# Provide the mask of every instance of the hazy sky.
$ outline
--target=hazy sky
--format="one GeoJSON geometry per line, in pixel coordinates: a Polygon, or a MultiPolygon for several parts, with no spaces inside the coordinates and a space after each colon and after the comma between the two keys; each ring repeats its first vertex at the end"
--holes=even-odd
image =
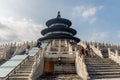
{"type": "Polygon", "coordinates": [[[46,27],[45,23],[48,19],[55,18],[58,10],[61,11],[61,16],[65,18],[70,19],[72,22],[72,26],[70,26],[78,31],[76,32],[78,32],[76,36],[80,38],[82,40],[90,41],[105,42],[116,43],[120,43],[120,0],[0,0],[0,43],[6,42],[25,41],[29,41],[36,40],[40,37],[41,37],[40,31],[46,27]]]}

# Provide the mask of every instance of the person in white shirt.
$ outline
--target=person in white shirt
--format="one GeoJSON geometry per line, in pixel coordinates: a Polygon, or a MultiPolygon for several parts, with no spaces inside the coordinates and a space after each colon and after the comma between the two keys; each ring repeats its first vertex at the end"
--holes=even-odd
{"type": "Polygon", "coordinates": [[[28,55],[29,51],[28,47],[27,49],[26,47],[25,54],[28,55]]]}
{"type": "Polygon", "coordinates": [[[30,46],[28,46],[25,51],[25,54],[28,55],[29,53],[30,46]]]}

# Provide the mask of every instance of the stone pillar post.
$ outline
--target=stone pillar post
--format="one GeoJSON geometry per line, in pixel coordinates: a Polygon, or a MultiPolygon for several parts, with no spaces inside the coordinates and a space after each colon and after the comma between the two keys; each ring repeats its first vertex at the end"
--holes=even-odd
{"type": "Polygon", "coordinates": [[[100,44],[97,43],[97,49],[99,49],[100,44]]]}
{"type": "Polygon", "coordinates": [[[108,57],[111,58],[110,48],[108,48],[108,57]]]}
{"type": "Polygon", "coordinates": [[[60,53],[61,51],[61,40],[59,40],[58,52],[60,53]]]}
{"type": "Polygon", "coordinates": [[[115,55],[117,59],[118,64],[119,63],[119,59],[118,50],[115,50],[115,55]]]}
{"type": "Polygon", "coordinates": [[[55,44],[55,40],[52,40],[52,46],[56,45],[55,44]]]}
{"type": "Polygon", "coordinates": [[[68,45],[66,39],[65,41],[65,45],[67,48],[68,45]]]}
{"type": "Polygon", "coordinates": [[[69,54],[72,54],[72,50],[73,52],[71,44],[69,42],[69,54]]]}
{"type": "Polygon", "coordinates": [[[51,49],[51,47],[53,44],[52,45],[53,41],[51,41],[46,48],[46,54],[48,54],[48,53],[51,49]]]}

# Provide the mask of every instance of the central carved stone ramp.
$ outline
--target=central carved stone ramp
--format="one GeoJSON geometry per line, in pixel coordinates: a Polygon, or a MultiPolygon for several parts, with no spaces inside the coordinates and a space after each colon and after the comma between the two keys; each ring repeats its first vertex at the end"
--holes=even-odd
{"type": "Polygon", "coordinates": [[[85,63],[87,67],[87,70],[91,80],[110,80],[108,79],[112,80],[111,79],[113,80],[118,79],[119,80],[120,78],[120,66],[116,63],[110,59],[108,58],[101,58],[97,56],[93,57],[95,58],[85,58],[85,63]]]}
{"type": "Polygon", "coordinates": [[[27,60],[25,64],[21,65],[21,67],[12,75],[11,76],[9,80],[29,80],[29,76],[32,70],[32,66],[34,62],[34,58],[32,57],[30,57],[29,60],[27,60]]]}
{"type": "Polygon", "coordinates": [[[71,73],[72,74],[68,73],[62,73],[64,74],[60,73],[45,73],[47,74],[43,74],[42,77],[41,75],[39,79],[36,80],[82,80],[77,74],[71,73]]]}

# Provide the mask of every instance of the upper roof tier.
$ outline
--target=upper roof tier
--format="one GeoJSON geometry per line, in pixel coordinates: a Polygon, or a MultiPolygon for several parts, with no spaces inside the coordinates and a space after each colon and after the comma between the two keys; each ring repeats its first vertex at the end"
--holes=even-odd
{"type": "Polygon", "coordinates": [[[66,26],[66,27],[70,27],[72,24],[73,23],[69,20],[64,18],[61,18],[60,11],[58,11],[58,14],[56,18],[51,19],[46,22],[46,26],[50,27],[56,25],[61,25],[59,24],[66,26]]]}

